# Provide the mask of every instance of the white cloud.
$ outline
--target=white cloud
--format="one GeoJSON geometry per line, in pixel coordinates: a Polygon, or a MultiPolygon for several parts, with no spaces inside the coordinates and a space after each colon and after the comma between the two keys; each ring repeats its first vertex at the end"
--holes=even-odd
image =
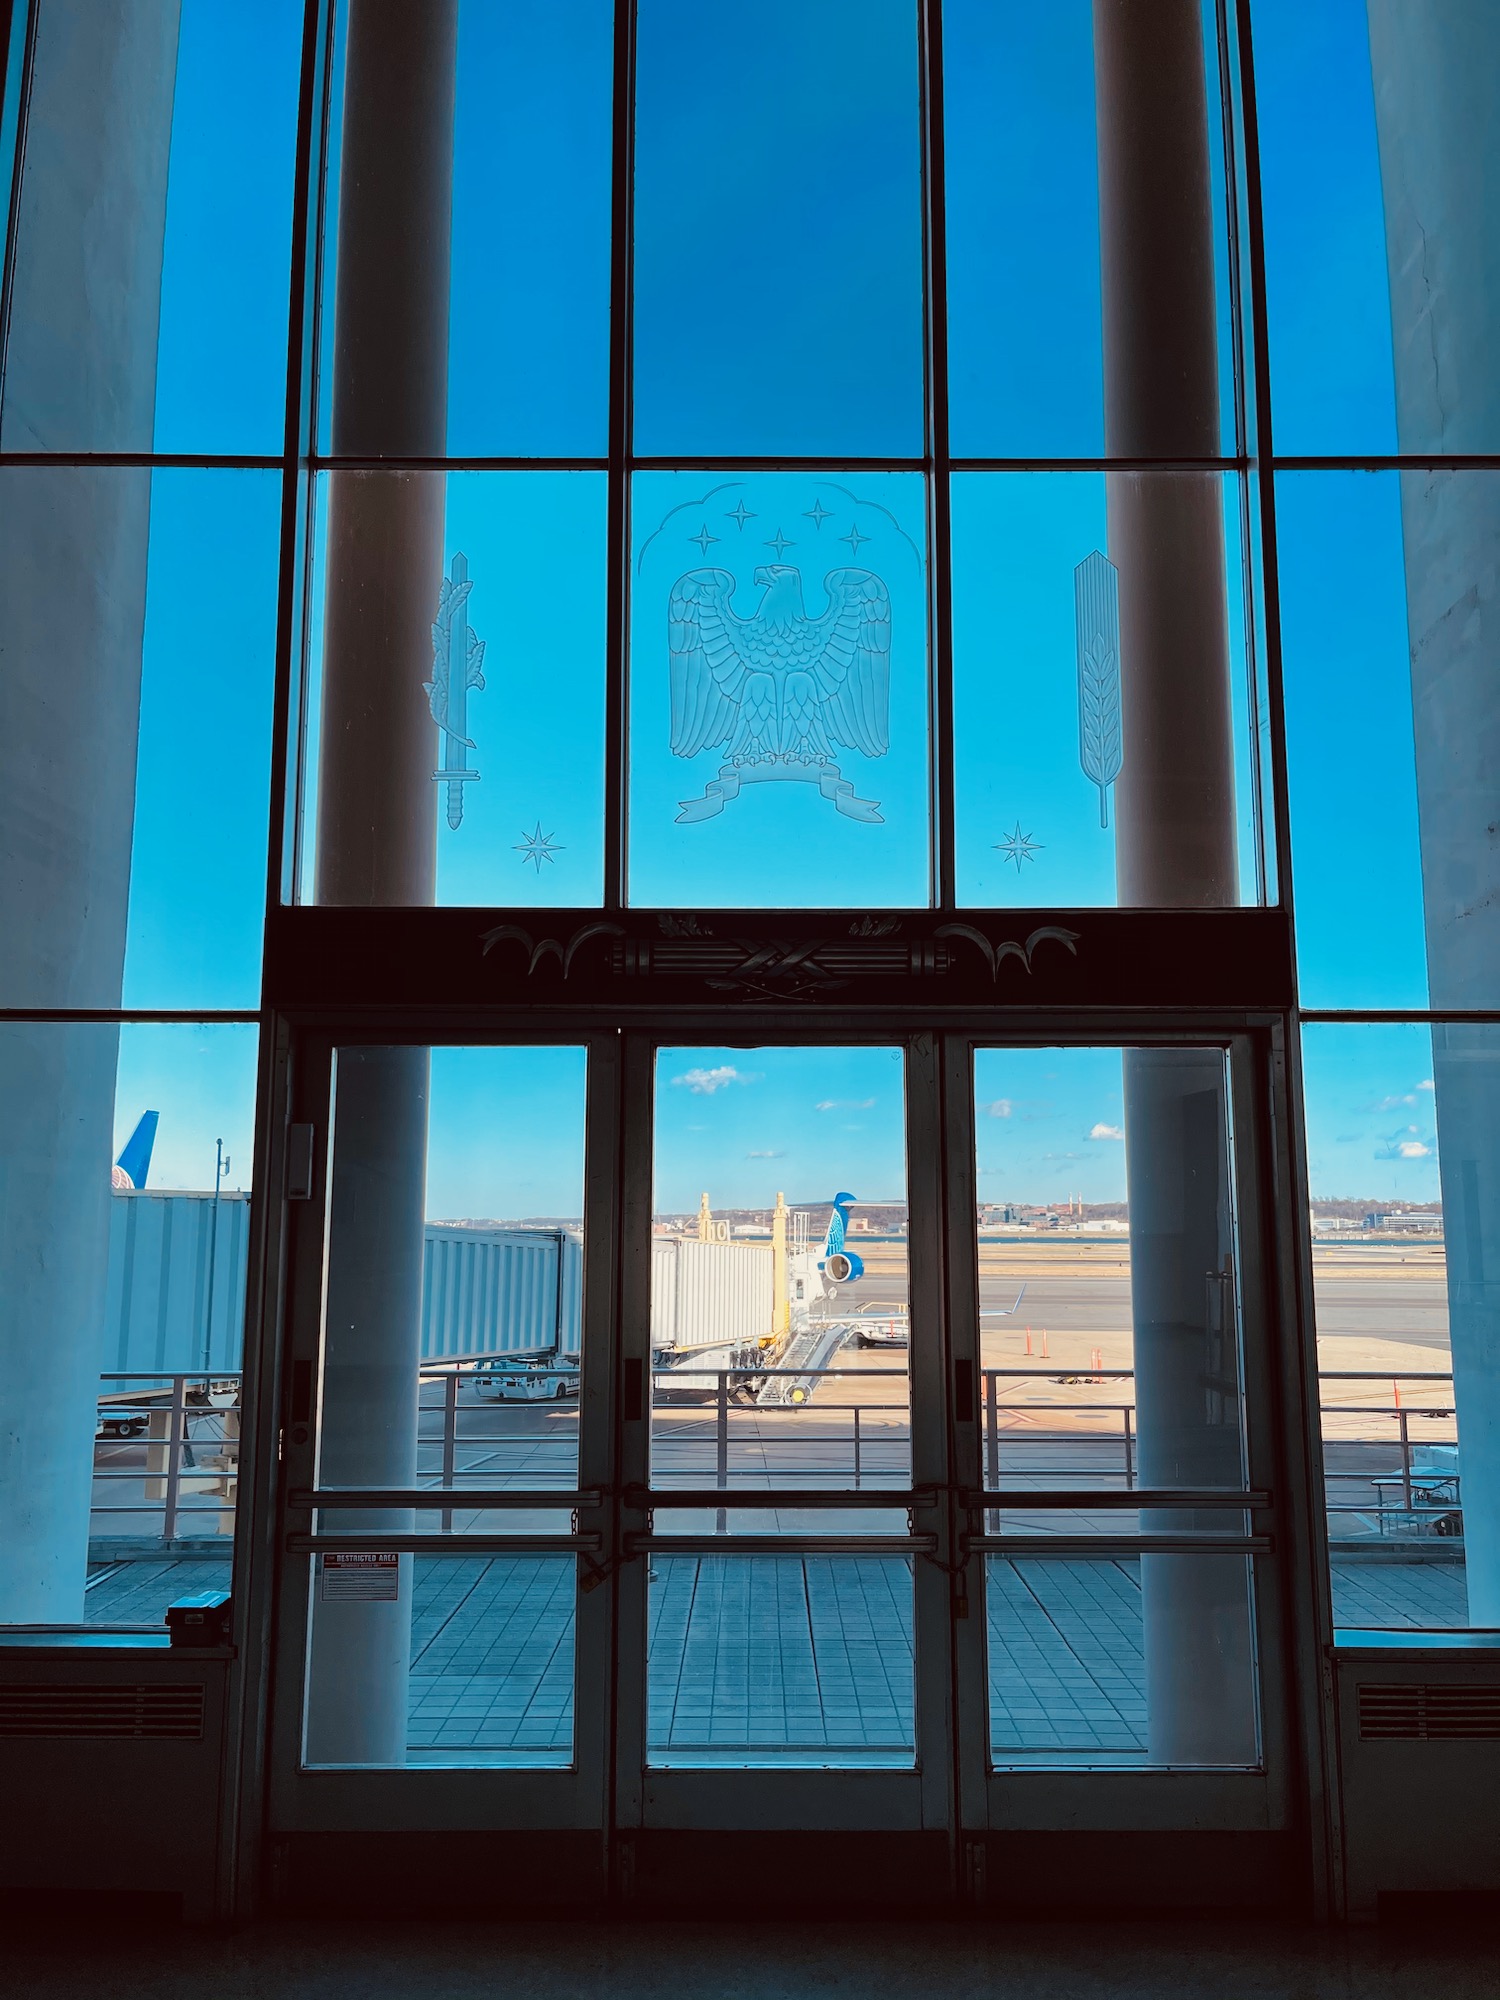
{"type": "Polygon", "coordinates": [[[1429,1157],[1432,1150],[1428,1145],[1420,1141],[1409,1140],[1400,1142],[1398,1147],[1399,1157],[1406,1159],[1415,1159],[1429,1157]]]}
{"type": "Polygon", "coordinates": [[[697,1067],[671,1079],[673,1087],[684,1087],[696,1094],[712,1094],[725,1087],[736,1083],[747,1084],[757,1080],[757,1074],[740,1072],[730,1064],[711,1068],[697,1067]]]}
{"type": "Polygon", "coordinates": [[[1001,1119],[1008,1119],[1013,1115],[1014,1107],[1013,1101],[1007,1098],[1001,1098],[981,1107],[988,1116],[1001,1119]]]}
{"type": "Polygon", "coordinates": [[[1403,1095],[1390,1095],[1375,1101],[1370,1108],[1376,1112],[1385,1112],[1414,1104],[1416,1100],[1413,1094],[1408,1093],[1403,1095]]]}
{"type": "Polygon", "coordinates": [[[1434,1079],[1425,1079],[1418,1083],[1417,1090],[1425,1092],[1432,1092],[1435,1088],[1434,1079]]]}
{"type": "Polygon", "coordinates": [[[1092,1140],[1115,1141],[1122,1141],[1124,1137],[1123,1129],[1117,1126],[1099,1122],[1092,1127],[1088,1136],[1092,1140]]]}
{"type": "Polygon", "coordinates": [[[820,1100],[814,1107],[817,1112],[824,1113],[841,1110],[866,1110],[874,1108],[876,1101],[873,1097],[863,1100],[820,1100]]]}
{"type": "Polygon", "coordinates": [[[783,1158],[784,1152],[777,1150],[753,1150],[746,1154],[747,1159],[760,1159],[771,1160],[783,1158]]]}

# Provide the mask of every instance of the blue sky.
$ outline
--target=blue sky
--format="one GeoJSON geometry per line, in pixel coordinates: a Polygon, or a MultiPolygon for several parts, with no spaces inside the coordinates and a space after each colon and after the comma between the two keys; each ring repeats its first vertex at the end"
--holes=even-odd
{"type": "MultiPolygon", "coordinates": [[[[704,1046],[660,1051],[657,1066],[655,1206],[676,1212],[695,1208],[705,1188],[717,1206],[760,1206],[782,1189],[793,1202],[821,1201],[842,1188],[869,1201],[905,1199],[904,1064],[894,1048],[781,1049],[704,1046]]],[[[585,1051],[549,1047],[437,1049],[433,1055],[426,1212],[435,1219],[581,1214],[584,1161],[585,1051]]],[[[1072,1191],[1095,1203],[1125,1197],[1120,1051],[1116,1049],[981,1049],[975,1063],[978,1194],[983,1202],[1058,1201],[1072,1191]]],[[[1438,1195],[1430,1032],[1421,1024],[1312,1025],[1303,1032],[1310,1170],[1314,1195],[1429,1201],[1438,1195]]],[[[127,1024],[121,1031],[114,1153],[148,1106],[162,1111],[150,1187],[211,1187],[215,1138],[223,1137],[234,1167],[225,1185],[248,1186],[252,1156],[257,1030],[239,1025],[127,1024]]]]}
{"type": "MultiPolygon", "coordinates": [[[[645,451],[894,453],[920,450],[921,266],[914,13],[900,0],[767,0],[733,18],[680,0],[642,0],[635,322],[637,447],[645,451]]],[[[736,486],[753,522],[713,518],[715,478],[642,474],[634,495],[631,880],[641,902],[911,902],[925,898],[925,500],[914,478],[842,480],[843,497],[760,473],[736,486]],[[843,759],[860,796],[880,801],[881,824],[859,824],[801,785],[749,788],[719,817],[684,825],[675,814],[718,770],[714,751],[686,764],[667,749],[667,599],[676,576],[707,559],[736,575],[736,611],[753,607],[760,534],[786,534],[815,614],[830,541],[855,526],[865,538],[849,555],[886,581],[893,609],[891,750],[885,759],[843,759]],[[812,503],[846,512],[814,525],[812,503]]],[[[604,449],[608,292],[608,0],[525,7],[462,0],[448,433],[452,451],[590,453],[604,449]]],[[[163,472],[155,480],[126,1004],[252,1007],[257,985],[279,498],[276,474],[163,472]]],[[[953,447],[961,453],[1092,453],[1103,436],[1089,0],[948,0],[946,20],[953,447]]],[[[1314,1005],[1420,1005],[1425,995],[1396,481],[1387,476],[1288,475],[1278,494],[1295,870],[1305,997],[1314,1005]]],[[[439,843],[443,900],[592,901],[602,858],[603,480],[545,473],[459,475],[449,481],[448,555],[463,548],[475,579],[470,619],[488,647],[464,826],[439,843]],[[556,858],[534,867],[522,844],[538,828],[556,858]]],[[[1035,905],[1112,900],[1112,839],[1077,760],[1071,570],[1104,536],[1101,480],[1084,475],[971,475],[954,495],[959,878],[964,900],[1035,905]],[[1016,867],[1000,843],[1018,829],[1033,856],[1016,867]]],[[[275,453],[280,447],[300,0],[185,0],[163,281],[157,448],[275,453]]],[[[1395,444],[1382,212],[1362,0],[1255,0],[1276,438],[1286,452],[1387,451],[1395,444]]],[[[1248,695],[1238,653],[1242,871],[1251,883],[1248,695]]]]}
{"type": "Polygon", "coordinates": [[[659,1051],[656,1068],[656,1173],[653,1206],[663,1212],[695,1211],[705,1190],[716,1207],[772,1206],[779,1190],[795,1205],[827,1200],[840,1191],[868,1201],[905,1201],[904,1062],[900,1049],[876,1047],[816,1049],[693,1047],[659,1051]]]}
{"type": "Polygon", "coordinates": [[[1421,1023],[1310,1024],[1302,1034],[1310,1184],[1312,1194],[1333,1197],[1378,1196],[1386,1200],[1431,1201],[1439,1197],[1431,1032],[1421,1023]]]}

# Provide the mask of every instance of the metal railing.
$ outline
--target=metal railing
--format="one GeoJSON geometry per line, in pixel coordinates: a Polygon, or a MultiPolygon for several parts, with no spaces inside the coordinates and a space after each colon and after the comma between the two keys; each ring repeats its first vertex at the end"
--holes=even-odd
{"type": "MultiPolygon", "coordinates": [[[[911,1477],[909,1380],[905,1368],[695,1368],[653,1372],[652,1479],[655,1490],[711,1489],[715,1495],[789,1488],[876,1493],[906,1487],[911,1477]],[[804,1402],[758,1403],[754,1391],[781,1373],[809,1386],[804,1402]],[[885,1385],[884,1397],[863,1393],[872,1380],[885,1385]]],[[[135,1373],[103,1376],[94,1454],[93,1535],[97,1543],[224,1544],[233,1531],[239,1467],[239,1376],[135,1373]]],[[[1454,1554],[1463,1526],[1451,1371],[1381,1374],[1333,1369],[1320,1373],[1327,1510],[1336,1540],[1377,1545],[1410,1536],[1441,1536],[1454,1554]],[[1389,1400],[1368,1393],[1375,1382],[1390,1387],[1389,1400]]],[[[528,1368],[505,1355],[425,1362],[420,1369],[417,1484],[463,1504],[470,1489],[518,1487],[566,1498],[577,1482],[576,1369],[528,1368]],[[502,1372],[571,1391],[558,1400],[485,1401],[479,1391],[502,1372]]],[[[984,1487],[1133,1492],[1140,1484],[1139,1432],[1132,1369],[1093,1367],[1079,1372],[1054,1364],[982,1368],[979,1374],[984,1487]]],[[[452,1530],[453,1507],[443,1507],[440,1527],[452,1530]]]]}

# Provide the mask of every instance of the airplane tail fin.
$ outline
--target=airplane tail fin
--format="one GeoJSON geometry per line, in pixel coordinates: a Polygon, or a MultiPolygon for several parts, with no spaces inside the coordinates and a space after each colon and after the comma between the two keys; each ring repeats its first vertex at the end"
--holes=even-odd
{"type": "Polygon", "coordinates": [[[834,1195],[830,1215],[820,1253],[825,1258],[842,1250],[846,1240],[848,1212],[855,1199],[851,1194],[841,1192],[834,1195]]]}
{"type": "Polygon", "coordinates": [[[144,1187],[150,1166],[160,1114],[154,1110],[147,1110],[142,1115],[118,1158],[117,1166],[132,1189],[138,1190],[144,1187]]]}

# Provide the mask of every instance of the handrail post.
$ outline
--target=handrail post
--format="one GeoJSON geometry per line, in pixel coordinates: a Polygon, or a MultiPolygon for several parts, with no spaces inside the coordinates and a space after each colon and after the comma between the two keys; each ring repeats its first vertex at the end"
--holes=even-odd
{"type": "MultiPolygon", "coordinates": [[[[720,1368],[717,1379],[716,1444],[716,1486],[722,1490],[727,1488],[728,1455],[728,1372],[720,1368]]],[[[716,1528],[717,1533],[727,1533],[727,1515],[724,1507],[717,1509],[716,1528]]]]}
{"type": "Polygon", "coordinates": [[[1125,1464],[1125,1481],[1127,1490],[1133,1489],[1135,1483],[1133,1453],[1133,1444],[1131,1414],[1131,1406],[1127,1403],[1122,1406],[1125,1464]]]}
{"type": "Polygon", "coordinates": [[[853,1482],[857,1491],[861,1484],[861,1407],[856,1404],[853,1409],[853,1482]]]}
{"type": "Polygon", "coordinates": [[[985,1390],[985,1415],[986,1481],[992,1488],[999,1485],[998,1393],[997,1373],[991,1369],[983,1371],[985,1390]]]}
{"type": "MultiPolygon", "coordinates": [[[[445,1490],[451,1490],[454,1483],[456,1460],[456,1426],[458,1403],[458,1373],[456,1368],[444,1378],[443,1438],[442,1447],[442,1480],[445,1490]]],[[[443,1531],[450,1531],[452,1526],[452,1508],[444,1509],[441,1518],[443,1531]]]]}
{"type": "Polygon", "coordinates": [[[1397,1407],[1402,1467],[1404,1507],[1409,1517],[1414,1513],[1409,1431],[1409,1412],[1403,1407],[1397,1407]]]}
{"type": "Polygon", "coordinates": [[[186,1376],[175,1374],[172,1378],[172,1398],[170,1408],[166,1475],[164,1499],[163,1542],[169,1547],[176,1537],[177,1518],[181,1476],[183,1447],[186,1441],[186,1405],[185,1398],[186,1376]]]}

